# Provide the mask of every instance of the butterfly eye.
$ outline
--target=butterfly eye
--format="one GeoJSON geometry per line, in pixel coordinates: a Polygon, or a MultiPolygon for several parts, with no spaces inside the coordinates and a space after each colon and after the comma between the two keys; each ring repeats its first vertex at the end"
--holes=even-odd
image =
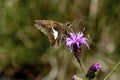
{"type": "Polygon", "coordinates": [[[66,25],[67,26],[69,27],[73,24],[71,22],[67,22],[66,25]]]}

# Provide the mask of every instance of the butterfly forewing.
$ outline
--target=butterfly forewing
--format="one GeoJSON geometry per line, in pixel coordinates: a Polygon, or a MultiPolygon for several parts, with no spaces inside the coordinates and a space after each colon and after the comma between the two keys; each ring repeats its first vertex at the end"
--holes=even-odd
{"type": "Polygon", "coordinates": [[[40,30],[46,35],[47,35],[52,45],[54,45],[57,40],[58,45],[60,45],[63,41],[64,37],[68,34],[66,34],[67,30],[66,32],[66,27],[64,23],[56,22],[58,21],[44,20],[35,20],[36,24],[35,25],[36,28],[40,30]]]}
{"type": "Polygon", "coordinates": [[[47,31],[47,27],[46,26],[42,24],[41,20],[35,20],[36,24],[35,25],[36,28],[40,30],[45,34],[48,35],[46,29],[47,31]]]}
{"type": "Polygon", "coordinates": [[[52,45],[54,44],[56,40],[55,40],[51,26],[51,22],[46,20],[35,20],[36,24],[35,25],[36,28],[40,30],[46,35],[47,35],[52,45]]]}

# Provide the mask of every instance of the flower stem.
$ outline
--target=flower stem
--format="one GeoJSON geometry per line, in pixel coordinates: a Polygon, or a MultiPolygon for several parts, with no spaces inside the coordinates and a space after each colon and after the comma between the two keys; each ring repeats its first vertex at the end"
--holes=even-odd
{"type": "Polygon", "coordinates": [[[86,72],[84,64],[83,65],[82,61],[80,61],[81,67],[83,69],[85,76],[86,74],[86,72]]]}
{"type": "MultiPolygon", "coordinates": [[[[84,75],[85,76],[86,76],[86,70],[84,65],[80,59],[80,62],[79,63],[81,68],[82,68],[84,75]]],[[[85,78],[84,78],[84,80],[88,80],[85,78]]]]}
{"type": "Polygon", "coordinates": [[[106,76],[104,79],[105,80],[109,77],[112,72],[118,67],[119,64],[120,66],[120,60],[113,68],[106,76]]]}

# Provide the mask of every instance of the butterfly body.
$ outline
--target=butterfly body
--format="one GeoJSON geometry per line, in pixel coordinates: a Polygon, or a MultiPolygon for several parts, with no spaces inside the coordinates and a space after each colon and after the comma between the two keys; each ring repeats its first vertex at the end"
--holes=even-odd
{"type": "Polygon", "coordinates": [[[67,31],[68,25],[67,27],[65,23],[61,23],[56,21],[48,20],[35,20],[36,24],[35,25],[36,28],[40,30],[46,35],[47,35],[50,41],[52,46],[57,42],[58,45],[62,45],[61,44],[67,35],[67,31]]]}

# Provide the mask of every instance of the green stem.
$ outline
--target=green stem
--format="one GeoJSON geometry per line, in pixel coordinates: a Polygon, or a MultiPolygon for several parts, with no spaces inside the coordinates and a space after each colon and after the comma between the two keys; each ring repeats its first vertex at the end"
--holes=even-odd
{"type": "MultiPolygon", "coordinates": [[[[79,62],[81,69],[82,67],[83,73],[84,71],[84,76],[86,76],[86,70],[84,65],[80,59],[80,64],[79,62]]],[[[83,80],[88,80],[86,78],[83,80]]]]}
{"type": "Polygon", "coordinates": [[[80,61],[82,69],[83,69],[85,76],[86,74],[86,72],[84,64],[83,65],[82,61],[80,61]]]}
{"type": "Polygon", "coordinates": [[[120,66],[120,60],[113,68],[107,75],[104,79],[105,80],[109,77],[112,72],[118,67],[119,64],[120,66]]]}

